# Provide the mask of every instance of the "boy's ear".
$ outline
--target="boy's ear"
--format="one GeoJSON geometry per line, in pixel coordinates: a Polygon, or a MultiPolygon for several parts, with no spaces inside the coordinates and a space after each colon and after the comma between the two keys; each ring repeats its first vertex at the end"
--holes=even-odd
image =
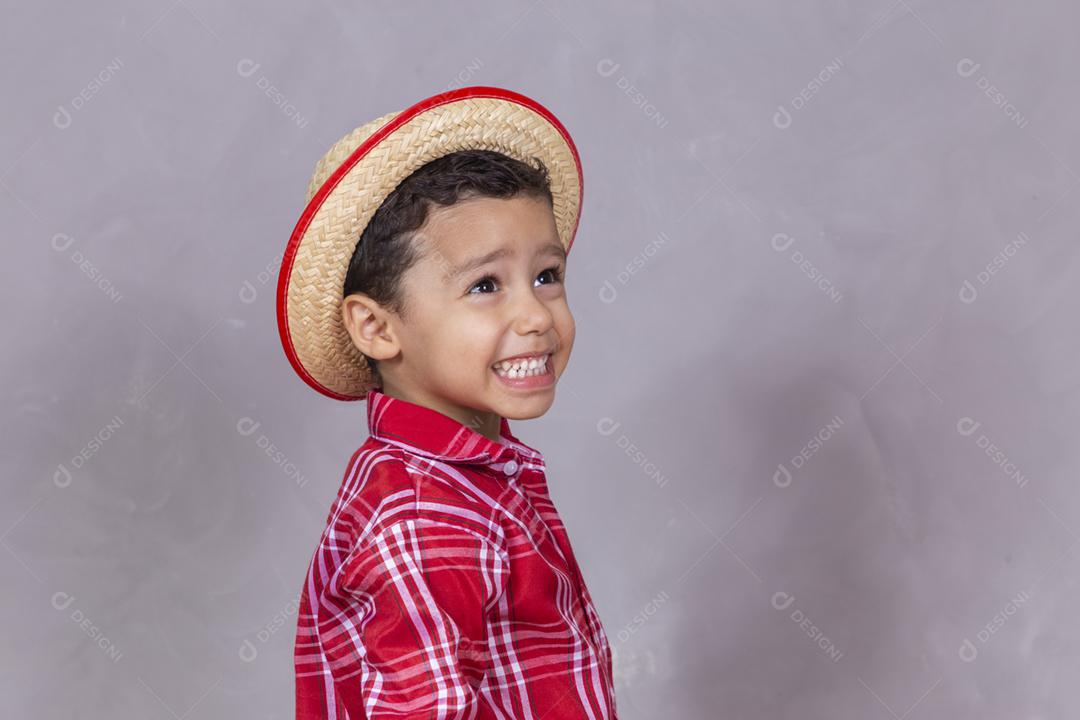
{"type": "Polygon", "coordinates": [[[341,305],[342,321],[356,347],[364,354],[376,360],[387,360],[398,354],[400,348],[394,332],[391,313],[363,293],[355,293],[343,298],[341,305]]]}

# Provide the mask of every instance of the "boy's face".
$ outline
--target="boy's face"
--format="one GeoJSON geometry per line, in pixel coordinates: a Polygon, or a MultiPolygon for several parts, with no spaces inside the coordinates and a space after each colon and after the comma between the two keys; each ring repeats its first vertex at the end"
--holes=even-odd
{"type": "Polygon", "coordinates": [[[450,206],[431,209],[427,222],[413,238],[421,258],[404,274],[405,318],[389,315],[398,354],[379,363],[385,392],[442,412],[494,439],[498,438],[499,418],[524,419],[543,415],[553,403],[556,382],[566,368],[576,332],[564,284],[566,255],[558,235],[552,210],[546,199],[520,196],[511,199],[471,198],[450,206]],[[539,368],[502,371],[495,369],[504,360],[524,355],[540,360],[539,368]]]}

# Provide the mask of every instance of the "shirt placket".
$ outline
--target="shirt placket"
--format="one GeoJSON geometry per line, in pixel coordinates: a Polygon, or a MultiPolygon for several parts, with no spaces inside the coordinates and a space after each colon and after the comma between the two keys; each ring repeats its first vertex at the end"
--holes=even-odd
{"type": "MultiPolygon", "coordinates": [[[[601,660],[603,659],[603,648],[599,636],[599,628],[595,627],[593,617],[589,610],[591,599],[588,593],[567,533],[560,517],[558,525],[553,526],[544,521],[543,516],[533,505],[528,496],[528,492],[515,483],[514,478],[510,478],[516,493],[521,497],[521,501],[527,504],[531,512],[554,540],[556,545],[566,562],[568,573],[570,577],[575,599],[571,609],[575,624],[601,660]]],[[[550,512],[557,514],[549,498],[543,498],[552,509],[550,512]]]]}

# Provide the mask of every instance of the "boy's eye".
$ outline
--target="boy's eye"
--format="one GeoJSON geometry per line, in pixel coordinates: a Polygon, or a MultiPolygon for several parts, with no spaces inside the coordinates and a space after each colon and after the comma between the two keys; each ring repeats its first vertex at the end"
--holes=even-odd
{"type": "Polygon", "coordinates": [[[562,270],[560,266],[556,265],[546,269],[540,274],[542,275],[550,273],[552,280],[551,282],[561,282],[563,278],[562,274],[562,270]]]}
{"type": "Polygon", "coordinates": [[[472,294],[488,294],[485,292],[475,293],[473,291],[480,287],[489,286],[494,284],[495,280],[494,276],[485,276],[473,284],[469,291],[472,294]]]}
{"type": "MultiPolygon", "coordinates": [[[[486,275],[472,284],[469,290],[469,294],[489,294],[495,290],[474,292],[479,288],[497,286],[497,278],[492,275],[486,275]]],[[[549,274],[551,279],[543,284],[549,284],[561,282],[563,278],[562,270],[560,266],[556,265],[548,268],[541,272],[538,278],[549,274]]]]}

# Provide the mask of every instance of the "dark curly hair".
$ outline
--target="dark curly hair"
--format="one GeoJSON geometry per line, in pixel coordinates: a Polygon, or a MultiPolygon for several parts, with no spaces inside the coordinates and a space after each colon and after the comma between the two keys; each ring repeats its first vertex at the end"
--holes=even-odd
{"type": "MultiPolygon", "coordinates": [[[[548,169],[539,158],[533,158],[534,166],[495,151],[472,149],[451,153],[426,163],[407,177],[386,197],[358,239],[344,282],[344,296],[360,292],[404,318],[407,311],[401,281],[405,273],[420,257],[412,241],[415,232],[424,225],[433,206],[450,206],[460,201],[477,197],[508,199],[520,196],[543,198],[553,205],[548,169]]],[[[376,360],[364,355],[378,387],[383,387],[376,360]]]]}

